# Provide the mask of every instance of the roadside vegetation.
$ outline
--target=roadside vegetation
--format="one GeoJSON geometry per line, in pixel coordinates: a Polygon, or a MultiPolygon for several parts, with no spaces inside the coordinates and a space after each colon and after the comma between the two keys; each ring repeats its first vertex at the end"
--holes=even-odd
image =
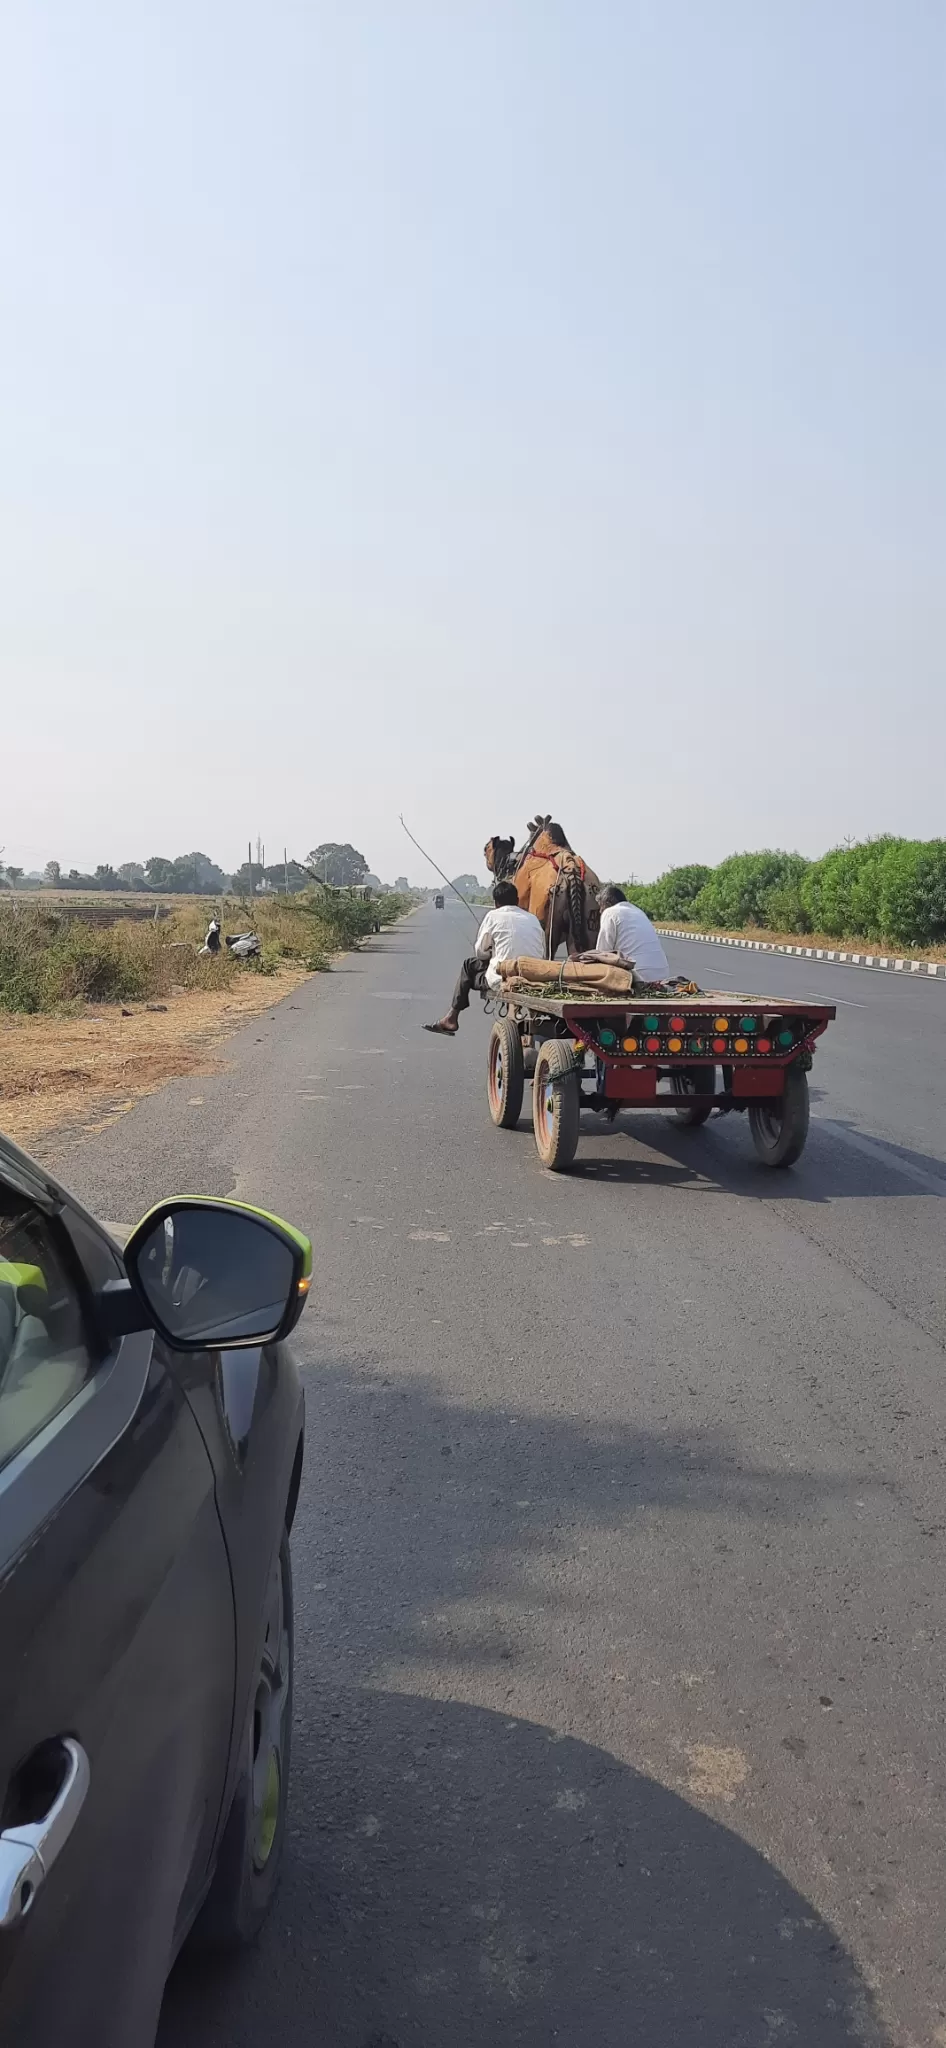
{"type": "Polygon", "coordinates": [[[668,924],[692,923],[697,928],[789,938],[805,935],[858,948],[874,945],[893,952],[905,947],[923,952],[946,943],[946,840],[916,841],[884,835],[835,848],[816,861],[779,850],[734,854],[714,868],[695,864],[670,869],[650,885],[631,881],[627,886],[634,899],[655,921],[668,924]]]}
{"type": "Polygon", "coordinates": [[[0,899],[0,1009],[28,1014],[64,1010],[89,1003],[129,1003],[157,1000],[179,991],[228,989],[238,978],[250,974],[275,975],[283,962],[311,972],[328,968],[332,954],[350,947],[372,930],[379,914],[389,923],[406,909],[408,900],[391,894],[369,901],[310,889],[303,895],[245,900],[209,898],[162,906],[166,913],[153,922],[117,915],[108,925],[90,920],[55,902],[0,899]],[[263,943],[261,956],[241,964],[224,947],[216,957],[198,957],[212,911],[220,914],[224,933],[255,929],[263,943]]]}

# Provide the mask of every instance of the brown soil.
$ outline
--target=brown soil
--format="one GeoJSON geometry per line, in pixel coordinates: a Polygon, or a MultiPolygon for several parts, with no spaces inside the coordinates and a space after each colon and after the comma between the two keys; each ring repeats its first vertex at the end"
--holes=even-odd
{"type": "Polygon", "coordinates": [[[222,1064],[216,1049],[248,1018],[270,1008],[307,978],[303,966],[287,962],[270,977],[248,972],[227,989],[169,994],[161,1011],[134,1004],[128,1017],[114,1006],[101,1006],[76,1017],[40,1016],[0,1018],[0,1130],[28,1149],[38,1136],[63,1127],[91,1133],[104,1128],[145,1096],[175,1077],[217,1071],[222,1064]]]}

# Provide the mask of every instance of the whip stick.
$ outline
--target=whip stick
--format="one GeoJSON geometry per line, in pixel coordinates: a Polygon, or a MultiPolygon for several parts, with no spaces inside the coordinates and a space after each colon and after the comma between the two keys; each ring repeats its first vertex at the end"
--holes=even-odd
{"type": "Polygon", "coordinates": [[[400,822],[408,837],[441,878],[464,905],[477,922],[479,922],[478,912],[448,878],[444,872],[420,844],[406,824],[402,813],[400,815],[400,822]]]}

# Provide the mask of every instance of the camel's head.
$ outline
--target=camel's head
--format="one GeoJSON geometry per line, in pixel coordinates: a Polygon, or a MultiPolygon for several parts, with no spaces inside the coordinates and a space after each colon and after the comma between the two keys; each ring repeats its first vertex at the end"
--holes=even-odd
{"type": "Polygon", "coordinates": [[[487,842],[483,853],[488,870],[495,875],[497,879],[502,879],[508,871],[513,856],[515,843],[512,837],[505,838],[498,835],[492,835],[487,842]]]}

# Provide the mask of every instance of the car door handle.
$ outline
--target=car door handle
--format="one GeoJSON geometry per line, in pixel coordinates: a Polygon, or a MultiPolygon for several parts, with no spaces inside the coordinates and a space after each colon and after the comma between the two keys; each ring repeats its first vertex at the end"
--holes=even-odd
{"type": "Polygon", "coordinates": [[[63,1737],[60,1744],[66,1772],[47,1814],[37,1821],[15,1824],[0,1833],[0,1929],[14,1927],[24,1919],[30,1910],[38,1890],[72,1832],[89,1788],[90,1770],[88,1758],[82,1746],[71,1737],[63,1737]]]}

